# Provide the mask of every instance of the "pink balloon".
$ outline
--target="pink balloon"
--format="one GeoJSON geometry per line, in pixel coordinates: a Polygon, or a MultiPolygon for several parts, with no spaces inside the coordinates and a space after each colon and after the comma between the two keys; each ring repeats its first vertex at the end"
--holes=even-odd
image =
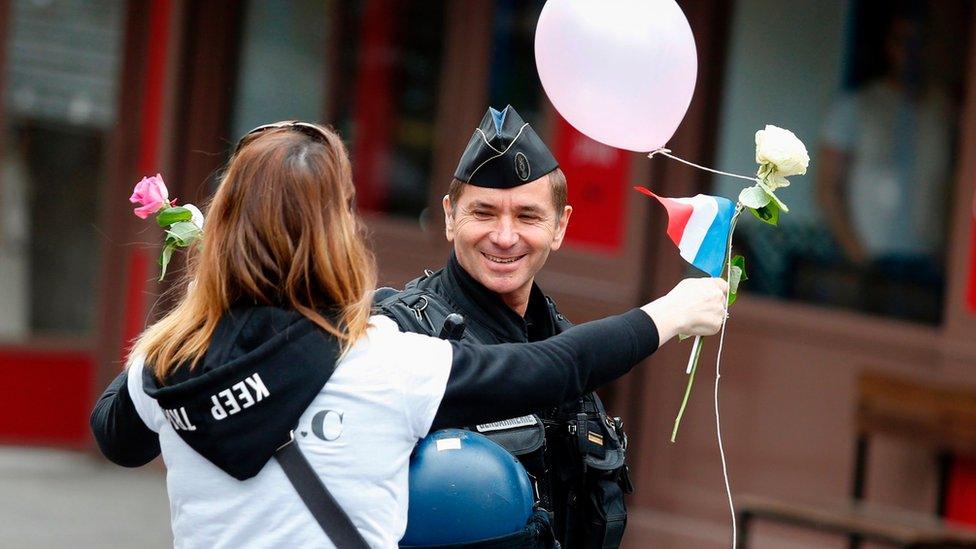
{"type": "Polygon", "coordinates": [[[672,136],[686,113],[693,93],[697,75],[697,57],[695,43],[688,21],[674,0],[548,0],[541,13],[536,32],[535,49],[537,67],[544,90],[559,113],[579,131],[595,140],[611,146],[641,152],[647,152],[663,147],[672,136]]]}

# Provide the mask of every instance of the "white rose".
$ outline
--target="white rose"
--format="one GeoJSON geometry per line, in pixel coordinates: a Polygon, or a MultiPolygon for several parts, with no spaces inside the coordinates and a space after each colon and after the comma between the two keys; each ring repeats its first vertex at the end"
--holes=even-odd
{"type": "Polygon", "coordinates": [[[777,174],[780,172],[774,172],[765,179],[764,183],[771,191],[775,191],[777,189],[789,186],[790,182],[784,177],[777,174]]]}
{"type": "Polygon", "coordinates": [[[190,221],[197,227],[202,230],[204,226],[204,217],[201,211],[194,205],[189,203],[182,206],[190,211],[192,216],[190,221]]]}
{"type": "Polygon", "coordinates": [[[805,174],[809,163],[809,156],[805,146],[791,131],[771,125],[766,125],[765,129],[756,132],[756,162],[761,165],[771,164],[776,175],[783,177],[805,174]]]}

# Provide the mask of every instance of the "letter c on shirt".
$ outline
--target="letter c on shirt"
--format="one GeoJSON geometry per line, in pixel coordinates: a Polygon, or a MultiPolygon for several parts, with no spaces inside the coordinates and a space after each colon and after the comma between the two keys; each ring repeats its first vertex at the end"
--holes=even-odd
{"type": "Polygon", "coordinates": [[[319,438],[325,441],[334,441],[340,436],[343,430],[343,414],[334,410],[321,410],[312,417],[311,424],[312,432],[319,438]]]}

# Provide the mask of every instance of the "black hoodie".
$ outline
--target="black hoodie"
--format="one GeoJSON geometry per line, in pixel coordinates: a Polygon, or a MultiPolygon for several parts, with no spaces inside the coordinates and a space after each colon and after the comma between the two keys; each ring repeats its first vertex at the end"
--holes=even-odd
{"type": "MultiPolygon", "coordinates": [[[[234,308],[221,320],[206,354],[197,368],[181,367],[162,384],[145,368],[142,389],[159,403],[172,427],[188,445],[233,477],[244,480],[257,474],[286,440],[300,417],[334,371],[339,352],[336,340],[298,313],[272,307],[234,308]]],[[[583,324],[542,342],[524,344],[475,345],[451,341],[453,354],[448,381],[434,423],[441,427],[470,425],[514,417],[574,399],[621,376],[657,349],[659,341],[656,326],[644,312],[636,309],[625,314],[583,324]]],[[[92,431],[104,455],[117,464],[131,467],[145,464],[160,454],[158,438],[139,418],[128,391],[127,372],[122,372],[99,399],[91,416],[92,431]]]]}

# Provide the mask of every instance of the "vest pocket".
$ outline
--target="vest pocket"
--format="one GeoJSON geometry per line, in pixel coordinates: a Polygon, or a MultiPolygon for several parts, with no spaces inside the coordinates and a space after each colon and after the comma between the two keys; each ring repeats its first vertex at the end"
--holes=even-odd
{"type": "Polygon", "coordinates": [[[586,516],[585,531],[583,535],[585,542],[582,546],[615,549],[620,545],[627,522],[627,512],[622,491],[617,482],[611,479],[599,479],[593,481],[586,502],[586,516]]]}

